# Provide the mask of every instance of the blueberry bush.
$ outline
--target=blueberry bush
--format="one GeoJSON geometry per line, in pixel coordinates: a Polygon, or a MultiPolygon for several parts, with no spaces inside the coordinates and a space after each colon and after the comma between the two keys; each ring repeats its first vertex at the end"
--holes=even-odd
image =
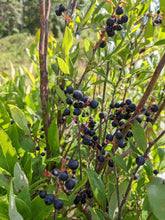
{"type": "Polygon", "coordinates": [[[113,220],[128,219],[161,220],[165,219],[165,83],[164,66],[165,62],[164,45],[165,22],[164,18],[165,8],[165,1],[139,0],[111,0],[86,0],[80,8],[78,0],[66,1],[66,5],[58,4],[53,15],[63,23],[63,37],[59,40],[49,32],[49,14],[52,3],[48,0],[40,0],[40,31],[38,31],[28,51],[36,73],[21,67],[17,73],[12,67],[11,78],[2,71],[0,94],[0,200],[0,220],[31,220],[76,219],[113,220]],[[81,35],[87,31],[93,35],[82,40],[81,35]]]}

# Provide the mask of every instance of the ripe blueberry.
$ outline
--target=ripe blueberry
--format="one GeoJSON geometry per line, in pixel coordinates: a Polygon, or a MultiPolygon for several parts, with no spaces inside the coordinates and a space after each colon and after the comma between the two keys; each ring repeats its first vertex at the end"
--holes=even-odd
{"type": "Polygon", "coordinates": [[[153,173],[156,175],[159,173],[157,169],[153,170],[153,173]]]}
{"type": "Polygon", "coordinates": [[[62,13],[63,12],[66,10],[64,5],[60,4],[59,9],[62,13]]]}
{"type": "Polygon", "coordinates": [[[45,156],[45,152],[43,152],[42,151],[41,156],[45,156]]]}
{"type": "Polygon", "coordinates": [[[105,160],[105,159],[104,155],[99,155],[98,158],[99,162],[104,162],[105,160]]]}
{"type": "Polygon", "coordinates": [[[41,199],[42,198],[46,198],[45,197],[47,194],[47,192],[45,191],[40,191],[39,195],[41,199]]]}
{"type": "Polygon", "coordinates": [[[63,116],[66,116],[70,114],[70,109],[66,108],[63,113],[63,116]]]}
{"type": "Polygon", "coordinates": [[[123,14],[124,10],[123,8],[124,7],[118,6],[116,10],[116,14],[119,15],[123,14]]]}
{"type": "Polygon", "coordinates": [[[93,101],[90,101],[89,106],[90,104],[90,107],[94,109],[97,108],[98,104],[99,103],[95,100],[91,100],[93,101]]]}
{"type": "Polygon", "coordinates": [[[123,15],[121,18],[122,23],[127,23],[128,19],[128,16],[127,15],[123,15]]]}
{"type": "Polygon", "coordinates": [[[127,99],[126,102],[127,105],[131,104],[131,100],[129,99],[127,99]]]}
{"type": "Polygon", "coordinates": [[[114,102],[113,104],[112,102],[110,105],[111,108],[114,108],[115,106],[114,102]]]}
{"type": "Polygon", "coordinates": [[[145,158],[142,156],[140,156],[136,158],[136,164],[141,165],[143,165],[145,162],[145,158]]]}
{"type": "Polygon", "coordinates": [[[63,205],[63,201],[59,199],[58,199],[54,201],[54,207],[57,211],[58,210],[62,209],[63,205]]]}
{"type": "Polygon", "coordinates": [[[59,176],[60,172],[59,169],[55,168],[52,170],[52,174],[55,176],[59,176]]]}
{"type": "Polygon", "coordinates": [[[39,145],[38,147],[37,145],[36,150],[39,151],[40,149],[39,145]]]}
{"type": "Polygon", "coordinates": [[[74,201],[74,204],[78,204],[81,200],[81,196],[77,195],[74,201]]]}
{"type": "Polygon", "coordinates": [[[72,190],[74,188],[75,184],[75,182],[71,179],[70,179],[66,181],[65,186],[67,190],[72,190]]]}
{"type": "Polygon", "coordinates": [[[11,124],[14,124],[16,122],[13,120],[12,119],[11,124]]]}
{"type": "Polygon", "coordinates": [[[83,101],[79,101],[78,104],[78,108],[83,108],[85,104],[83,101]]]}
{"type": "Polygon", "coordinates": [[[113,139],[113,135],[109,134],[107,134],[106,137],[107,140],[112,141],[113,139]]]}
{"type": "Polygon", "coordinates": [[[66,93],[71,94],[73,93],[73,88],[70,86],[69,85],[66,89],[66,93]]]}
{"type": "Polygon", "coordinates": [[[113,27],[113,26],[115,22],[113,18],[111,17],[107,19],[106,23],[108,27],[113,27]]]}
{"type": "Polygon", "coordinates": [[[56,9],[55,12],[57,16],[61,16],[62,14],[62,12],[58,9],[56,9]]]}
{"type": "Polygon", "coordinates": [[[72,105],[73,103],[73,99],[71,98],[67,98],[66,101],[67,104],[72,105]]]}
{"type": "Polygon", "coordinates": [[[73,97],[78,100],[81,100],[83,97],[83,93],[79,90],[75,90],[73,93],[73,97]]]}
{"type": "Polygon", "coordinates": [[[90,143],[90,141],[88,137],[84,137],[82,143],[85,145],[89,145],[90,143]]]}
{"type": "Polygon", "coordinates": [[[117,121],[113,121],[112,124],[113,127],[117,127],[118,126],[118,122],[117,121]]]}
{"type": "Polygon", "coordinates": [[[118,145],[120,148],[124,148],[126,145],[126,143],[122,140],[121,139],[118,143],[118,145]]]}
{"type": "Polygon", "coordinates": [[[69,178],[68,173],[65,171],[61,173],[59,177],[60,180],[65,181],[69,178]]]}
{"type": "Polygon", "coordinates": [[[140,123],[142,122],[142,118],[138,117],[138,118],[135,119],[140,123]]]}
{"type": "Polygon", "coordinates": [[[106,42],[104,41],[102,41],[99,46],[100,48],[104,48],[106,46],[106,42]]]}
{"type": "Polygon", "coordinates": [[[153,112],[157,112],[159,108],[159,106],[155,104],[154,103],[151,107],[151,111],[153,112]]]}
{"type": "Polygon", "coordinates": [[[152,122],[152,118],[151,117],[147,117],[146,120],[148,122],[152,122]]]}
{"type": "Polygon", "coordinates": [[[99,115],[100,120],[101,119],[105,118],[105,113],[104,112],[100,112],[99,115]]]}
{"type": "Polygon", "coordinates": [[[122,132],[117,132],[115,136],[118,140],[122,139],[123,135],[122,132]]]}
{"type": "Polygon", "coordinates": [[[115,34],[115,30],[113,28],[109,27],[108,28],[107,26],[106,31],[109,37],[113,37],[115,34]]]}
{"type": "Polygon", "coordinates": [[[114,163],[113,160],[109,160],[108,163],[108,164],[110,167],[114,167],[114,163]]]}
{"type": "Polygon", "coordinates": [[[75,108],[73,112],[73,115],[75,115],[79,116],[81,114],[81,110],[79,108],[75,108]]]}
{"type": "Polygon", "coordinates": [[[73,170],[76,170],[78,168],[78,164],[79,165],[77,160],[71,159],[68,164],[68,167],[73,170]]]}
{"type": "Polygon", "coordinates": [[[56,197],[52,194],[48,194],[45,196],[45,200],[44,200],[46,205],[50,205],[54,202],[55,198],[56,197]]]}

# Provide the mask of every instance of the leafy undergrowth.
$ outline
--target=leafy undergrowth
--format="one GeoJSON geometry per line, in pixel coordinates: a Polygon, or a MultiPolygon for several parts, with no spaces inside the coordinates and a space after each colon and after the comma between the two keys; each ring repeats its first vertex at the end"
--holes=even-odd
{"type": "Polygon", "coordinates": [[[17,34],[3,38],[0,41],[1,54],[0,65],[0,71],[3,71],[7,73],[10,73],[11,67],[11,63],[15,65],[13,66],[17,69],[19,65],[23,65],[29,68],[30,62],[31,64],[30,59],[26,51],[26,48],[29,48],[32,42],[32,41],[27,33],[23,33],[21,34],[17,34]]]}

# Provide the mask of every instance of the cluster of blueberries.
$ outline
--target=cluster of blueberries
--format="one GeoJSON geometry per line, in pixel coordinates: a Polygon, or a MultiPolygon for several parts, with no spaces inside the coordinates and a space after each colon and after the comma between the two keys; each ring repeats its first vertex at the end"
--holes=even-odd
{"type": "MultiPolygon", "coordinates": [[[[69,86],[68,86],[65,91],[61,85],[60,87],[64,92],[67,96],[69,96],[66,100],[66,102],[70,107],[73,103],[74,108],[73,113],[73,115],[77,116],[81,115],[82,109],[85,107],[89,106],[94,109],[95,108],[97,108],[98,104],[99,103],[95,100],[89,101],[88,97],[84,95],[83,94],[80,90],[74,90],[73,87],[69,86]]],[[[63,112],[63,117],[69,115],[70,115],[70,108],[66,108],[63,112]]],[[[85,112],[83,115],[82,113],[82,117],[85,117],[85,112]]]]}
{"type": "MultiPolygon", "coordinates": [[[[98,143],[98,137],[96,134],[96,121],[94,121],[93,117],[89,116],[86,122],[80,124],[81,130],[82,144],[93,147],[93,149],[100,151],[98,158],[99,163],[105,161],[105,152],[104,148],[106,147],[108,143],[113,143],[114,140],[118,145],[119,148],[123,148],[127,145],[126,141],[133,136],[131,129],[128,131],[124,140],[122,129],[119,128],[124,125],[128,119],[132,118],[132,115],[136,109],[136,105],[128,98],[125,102],[117,103],[111,103],[110,106],[112,113],[108,119],[112,121],[111,124],[113,128],[119,129],[113,134],[106,134],[106,143],[101,143],[103,144],[98,143]]],[[[74,109],[73,111],[73,115],[77,116],[81,115],[83,117],[88,116],[88,112],[84,113],[82,110],[88,106],[94,109],[98,107],[98,102],[95,100],[90,101],[87,96],[86,96],[79,90],[74,90],[70,85],[65,89],[61,87],[66,95],[67,96],[69,95],[66,100],[66,102],[69,106],[73,105],[74,109]]],[[[144,108],[140,111],[146,116],[146,122],[152,122],[152,117],[153,113],[158,112],[159,106],[153,103],[148,109],[144,108]]],[[[142,165],[146,162],[144,157],[137,157],[136,162],[137,164],[142,165]]],[[[63,117],[71,115],[70,108],[66,108],[63,112],[63,117]]],[[[105,122],[102,120],[106,119],[106,115],[104,112],[100,112],[99,115],[101,122],[105,122]]],[[[109,167],[113,167],[113,161],[109,159],[108,163],[109,167]]],[[[137,117],[136,120],[140,123],[143,121],[141,117],[137,117]]]]}
{"type": "Polygon", "coordinates": [[[74,201],[74,205],[75,203],[76,205],[79,204],[80,201],[83,205],[84,204],[86,203],[86,198],[87,196],[89,200],[90,199],[93,197],[93,193],[91,189],[87,189],[86,191],[82,192],[79,193],[76,197],[74,201]]]}
{"type": "Polygon", "coordinates": [[[56,9],[55,12],[57,16],[61,16],[63,12],[67,11],[66,10],[64,5],[60,4],[59,9],[56,9]]]}
{"type": "Polygon", "coordinates": [[[156,16],[156,17],[153,22],[154,25],[158,25],[162,23],[162,16],[160,14],[160,10],[158,10],[156,16]]]}
{"type": "MultiPolygon", "coordinates": [[[[105,29],[106,32],[109,37],[113,37],[115,35],[115,31],[121,31],[123,28],[122,24],[127,23],[128,19],[128,16],[127,15],[123,15],[124,9],[122,6],[118,6],[116,9],[116,15],[114,15],[107,19],[106,24],[107,25],[105,29]],[[121,15],[122,15],[123,16],[119,17],[121,15]]],[[[104,41],[102,41],[100,45],[101,48],[104,48],[106,46],[106,42],[104,41]]]]}
{"type": "MultiPolygon", "coordinates": [[[[69,175],[67,171],[68,170],[61,172],[60,171],[58,168],[54,168],[52,171],[52,175],[56,177],[56,182],[58,178],[61,184],[65,183],[65,189],[69,191],[72,190],[75,186],[75,181],[73,179],[76,177],[73,174],[72,179],[69,179],[69,175]]],[[[47,192],[43,190],[39,193],[40,198],[44,199],[46,205],[50,205],[54,203],[54,208],[57,210],[59,210],[63,208],[63,201],[59,199],[56,199],[56,196],[53,194],[47,194],[47,192]]],[[[72,173],[75,174],[75,170],[78,168],[79,164],[77,160],[71,159],[67,165],[68,168],[72,170],[72,173]]]]}

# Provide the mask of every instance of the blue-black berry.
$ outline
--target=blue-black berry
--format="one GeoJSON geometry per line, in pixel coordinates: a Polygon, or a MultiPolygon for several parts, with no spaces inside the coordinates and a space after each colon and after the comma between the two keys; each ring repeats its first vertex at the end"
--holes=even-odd
{"type": "Polygon", "coordinates": [[[68,167],[73,170],[76,170],[78,168],[78,164],[79,165],[77,160],[71,159],[68,164],[68,167]]]}
{"type": "Polygon", "coordinates": [[[45,200],[44,200],[46,205],[50,205],[54,202],[55,198],[56,197],[52,194],[48,194],[45,196],[45,200]]]}
{"type": "Polygon", "coordinates": [[[93,101],[90,101],[89,106],[90,104],[90,107],[94,109],[97,108],[98,104],[99,103],[95,100],[91,100],[93,101]]]}
{"type": "Polygon", "coordinates": [[[42,198],[45,198],[47,194],[47,192],[45,191],[40,191],[39,195],[41,199],[42,198]]]}
{"type": "Polygon", "coordinates": [[[136,158],[136,163],[139,165],[143,165],[145,162],[145,158],[142,156],[140,156],[136,158]]]}
{"type": "Polygon", "coordinates": [[[54,207],[57,211],[58,210],[62,209],[63,205],[63,201],[59,199],[56,199],[54,202],[54,207]]]}
{"type": "Polygon", "coordinates": [[[75,182],[71,179],[70,179],[66,181],[65,186],[67,190],[72,190],[74,188],[75,184],[75,182]]]}
{"type": "Polygon", "coordinates": [[[52,174],[55,176],[59,176],[60,172],[59,169],[55,168],[52,170],[52,174]]]}
{"type": "Polygon", "coordinates": [[[68,173],[65,171],[61,173],[59,177],[60,180],[65,181],[69,178],[68,173]]]}
{"type": "Polygon", "coordinates": [[[75,90],[73,93],[73,98],[78,99],[76,100],[81,100],[83,97],[83,93],[79,90],[75,90]]]}

